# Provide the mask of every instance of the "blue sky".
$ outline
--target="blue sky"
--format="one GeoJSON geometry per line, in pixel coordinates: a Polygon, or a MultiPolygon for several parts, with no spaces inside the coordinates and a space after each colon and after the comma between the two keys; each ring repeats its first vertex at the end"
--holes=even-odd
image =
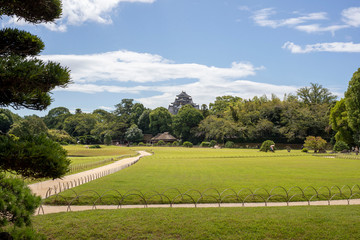
{"type": "MultiPolygon", "coordinates": [[[[191,95],[197,104],[208,104],[214,101],[216,96],[231,95],[238,96],[246,99],[265,94],[270,97],[272,93],[282,98],[285,93],[295,93],[298,88],[308,86],[311,82],[318,83],[329,89],[341,98],[352,75],[360,66],[360,4],[358,0],[319,0],[315,1],[273,0],[96,0],[63,0],[63,17],[52,24],[31,25],[21,20],[4,17],[1,21],[2,27],[16,27],[27,30],[39,36],[45,43],[46,47],[39,58],[59,62],[70,69],[73,83],[64,89],[54,89],[53,94],[54,101],[48,110],[62,105],[73,111],[78,107],[87,113],[99,108],[111,111],[124,98],[132,98],[152,109],[161,106],[167,107],[182,90],[191,95]]],[[[21,115],[36,114],[42,116],[47,112],[21,110],[16,112],[21,115]]]]}

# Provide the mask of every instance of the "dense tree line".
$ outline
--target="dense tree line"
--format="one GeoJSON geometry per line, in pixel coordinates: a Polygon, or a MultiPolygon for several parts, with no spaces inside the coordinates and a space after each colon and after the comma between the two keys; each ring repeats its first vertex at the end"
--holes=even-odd
{"type": "MultiPolygon", "coordinates": [[[[307,136],[319,136],[328,141],[342,140],[354,137],[350,127],[341,120],[334,118],[343,116],[345,100],[336,102],[336,97],[327,89],[318,84],[312,84],[308,87],[300,88],[295,95],[285,95],[282,100],[273,94],[270,99],[266,96],[243,99],[237,96],[218,96],[214,102],[208,105],[202,104],[200,111],[188,105],[182,107],[177,115],[172,115],[165,107],[159,107],[152,110],[145,107],[140,103],[134,103],[134,99],[122,99],[120,103],[115,106],[115,110],[111,112],[100,109],[95,110],[91,113],[85,113],[78,109],[72,114],[66,107],[58,107],[50,110],[46,116],[42,118],[31,116],[21,118],[7,110],[0,111],[0,127],[2,131],[10,133],[16,136],[24,132],[43,132],[48,134],[51,139],[64,143],[80,143],[87,144],[104,143],[106,137],[108,144],[110,139],[122,142],[140,142],[145,134],[155,135],[164,132],[169,132],[182,141],[189,141],[197,144],[203,141],[215,140],[220,143],[224,143],[229,140],[236,142],[249,142],[260,143],[265,140],[272,140],[278,143],[303,143],[307,136]]],[[[355,142],[348,140],[346,142],[351,144],[355,142]]]]}

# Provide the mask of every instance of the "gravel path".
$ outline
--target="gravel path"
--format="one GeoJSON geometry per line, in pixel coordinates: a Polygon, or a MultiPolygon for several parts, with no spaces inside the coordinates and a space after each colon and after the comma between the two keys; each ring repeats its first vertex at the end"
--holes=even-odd
{"type": "Polygon", "coordinates": [[[139,155],[135,157],[128,158],[120,160],[110,164],[97,168],[75,174],[66,176],[60,179],[50,180],[45,181],[28,185],[32,192],[37,195],[43,197],[41,198],[46,198],[47,193],[50,188],[54,189],[58,189],[70,182],[76,182],[77,185],[80,185],[85,182],[80,181],[80,179],[85,179],[86,177],[86,182],[97,179],[97,178],[116,172],[128,167],[135,163],[142,157],[152,155],[145,151],[138,151],[139,155]]]}

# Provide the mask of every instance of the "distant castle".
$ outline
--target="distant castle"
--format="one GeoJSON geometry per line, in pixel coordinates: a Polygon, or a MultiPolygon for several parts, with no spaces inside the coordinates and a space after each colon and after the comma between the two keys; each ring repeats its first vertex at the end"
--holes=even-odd
{"type": "Polygon", "coordinates": [[[199,105],[194,103],[193,104],[192,98],[190,95],[186,94],[187,93],[183,91],[178,95],[176,95],[175,101],[169,105],[168,109],[170,113],[176,115],[182,106],[183,106],[188,104],[192,106],[196,109],[199,109],[199,105]]]}

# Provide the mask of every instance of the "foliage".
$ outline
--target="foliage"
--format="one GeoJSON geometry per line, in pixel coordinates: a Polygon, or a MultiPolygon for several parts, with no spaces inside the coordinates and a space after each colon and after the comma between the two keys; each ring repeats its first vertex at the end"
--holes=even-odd
{"type": "Polygon", "coordinates": [[[149,114],[150,123],[149,126],[152,133],[154,135],[165,132],[171,132],[172,128],[172,119],[171,115],[167,109],[163,107],[159,107],[155,109],[149,114]]]}
{"type": "Polygon", "coordinates": [[[164,146],[165,144],[166,143],[162,140],[160,140],[155,144],[158,146],[164,146]]]}
{"type": "Polygon", "coordinates": [[[187,141],[185,141],[182,145],[183,147],[192,148],[193,146],[193,144],[191,142],[187,141]]]}
{"type": "Polygon", "coordinates": [[[335,146],[334,144],[333,150],[337,152],[340,152],[344,150],[349,150],[349,146],[343,141],[339,140],[340,141],[336,141],[335,146]]]}
{"type": "Polygon", "coordinates": [[[235,143],[231,141],[227,141],[225,144],[225,148],[234,148],[235,147],[235,143]]]}
{"type": "Polygon", "coordinates": [[[337,97],[330,92],[327,88],[321,87],[323,86],[316,83],[311,83],[311,87],[304,87],[297,90],[297,96],[306,104],[317,104],[330,103],[336,100],[337,97]]]}
{"type": "Polygon", "coordinates": [[[7,171],[13,171],[25,177],[42,178],[52,178],[54,179],[63,176],[68,170],[70,162],[66,157],[66,150],[63,149],[60,144],[52,141],[45,135],[28,136],[27,138],[21,138],[17,141],[14,140],[7,136],[0,136],[0,169],[7,171]]]}
{"type": "Polygon", "coordinates": [[[7,56],[14,55],[18,55],[23,57],[30,56],[34,56],[39,54],[45,47],[43,42],[38,37],[31,34],[25,31],[18,30],[18,29],[5,28],[0,31],[0,55],[7,56]]]}
{"type": "Polygon", "coordinates": [[[192,139],[192,137],[191,130],[198,126],[198,125],[203,118],[203,117],[199,110],[196,109],[190,105],[186,105],[181,107],[178,113],[174,116],[173,121],[173,127],[175,135],[183,140],[188,140],[192,139]]]}
{"type": "Polygon", "coordinates": [[[179,146],[179,142],[178,141],[175,141],[171,144],[175,147],[176,146],[179,146]]]}
{"type": "Polygon", "coordinates": [[[0,109],[0,131],[3,133],[7,133],[11,127],[11,126],[14,122],[10,110],[6,109],[0,109]]]}
{"type": "Polygon", "coordinates": [[[69,116],[65,119],[64,124],[64,130],[74,137],[89,135],[91,135],[91,130],[95,127],[96,123],[96,116],[92,114],[80,113],[69,116]]]}
{"type": "Polygon", "coordinates": [[[217,144],[216,140],[211,140],[210,143],[211,144],[208,146],[213,147],[217,144]]]}
{"type": "Polygon", "coordinates": [[[76,143],[76,140],[67,133],[66,131],[62,130],[53,129],[49,129],[47,133],[50,139],[54,140],[52,141],[60,142],[61,144],[66,143],[76,143]]]}
{"type": "Polygon", "coordinates": [[[202,142],[200,145],[200,147],[210,147],[210,142],[202,142]]]}
{"type": "Polygon", "coordinates": [[[41,118],[35,115],[31,116],[28,116],[24,119],[19,122],[15,123],[10,130],[9,133],[15,135],[15,136],[25,138],[32,135],[45,134],[49,131],[48,130],[45,124],[41,118]]]}
{"type": "Polygon", "coordinates": [[[302,150],[300,151],[307,153],[308,151],[308,149],[306,148],[302,148],[302,150]]]}
{"type": "Polygon", "coordinates": [[[86,136],[82,136],[78,137],[78,142],[81,144],[97,144],[101,143],[100,139],[96,136],[90,135],[84,135],[86,136]]]}
{"type": "Polygon", "coordinates": [[[112,141],[111,135],[110,134],[106,134],[104,140],[104,144],[109,145],[111,145],[112,141]]]}
{"type": "Polygon", "coordinates": [[[92,149],[98,149],[102,147],[99,145],[92,145],[88,147],[92,149]]]}
{"type": "Polygon", "coordinates": [[[198,125],[197,134],[200,136],[204,136],[206,140],[207,139],[215,139],[220,141],[224,141],[224,139],[230,138],[234,138],[240,134],[241,134],[241,130],[238,125],[230,121],[223,118],[220,118],[213,115],[211,115],[206,118],[200,122],[199,127],[198,125]]]}
{"type": "Polygon", "coordinates": [[[144,132],[142,133],[151,133],[149,125],[150,125],[150,120],[149,116],[151,112],[151,110],[144,110],[138,119],[138,120],[137,124],[139,128],[144,132]]]}
{"type": "Polygon", "coordinates": [[[57,129],[62,130],[64,127],[64,123],[65,119],[71,115],[70,110],[64,107],[58,107],[50,110],[46,116],[43,118],[44,122],[49,129],[57,129]]]}
{"type": "Polygon", "coordinates": [[[26,58],[15,55],[0,57],[0,106],[6,107],[10,106],[16,109],[24,107],[29,109],[38,110],[44,110],[51,102],[51,98],[48,92],[52,90],[56,87],[66,87],[70,80],[69,69],[60,67],[60,64],[50,61],[46,63],[40,59],[32,58],[26,58]]]}
{"type": "Polygon", "coordinates": [[[138,146],[144,146],[147,145],[143,142],[139,142],[138,146]]]}
{"type": "Polygon", "coordinates": [[[34,213],[36,208],[40,205],[41,199],[40,197],[37,197],[31,193],[31,191],[21,179],[13,178],[9,178],[5,177],[5,174],[0,173],[0,227],[6,226],[7,224],[11,223],[16,226],[21,227],[25,225],[29,226],[31,222],[30,216],[34,213]]]}
{"type": "Polygon", "coordinates": [[[51,22],[60,17],[61,13],[61,0],[39,0],[35,1],[27,0],[13,0],[11,1],[2,1],[0,7],[0,14],[11,16],[16,16],[27,21],[32,23],[51,22]]]}
{"type": "Polygon", "coordinates": [[[315,150],[314,151],[314,152],[318,152],[317,151],[325,148],[327,141],[323,139],[320,137],[308,136],[305,141],[304,144],[305,147],[308,148],[315,150]]]}
{"type": "Polygon", "coordinates": [[[126,131],[125,135],[125,139],[130,142],[134,142],[141,141],[143,138],[142,130],[138,128],[136,124],[134,124],[126,131]]]}
{"type": "Polygon", "coordinates": [[[343,141],[347,143],[348,144],[352,144],[354,141],[353,136],[354,132],[352,130],[349,126],[348,119],[348,113],[346,107],[345,99],[343,98],[335,104],[335,106],[331,108],[329,122],[333,130],[336,131],[335,138],[338,141],[343,141]]]}
{"type": "Polygon", "coordinates": [[[345,103],[348,116],[348,122],[349,126],[354,132],[354,140],[356,144],[360,144],[360,93],[359,95],[360,89],[360,67],[353,75],[351,80],[350,80],[348,88],[346,92],[345,93],[345,103]]]}
{"type": "Polygon", "coordinates": [[[275,143],[271,140],[267,140],[263,142],[260,148],[260,151],[265,152],[267,152],[271,150],[270,147],[271,145],[275,145],[275,143]]]}

